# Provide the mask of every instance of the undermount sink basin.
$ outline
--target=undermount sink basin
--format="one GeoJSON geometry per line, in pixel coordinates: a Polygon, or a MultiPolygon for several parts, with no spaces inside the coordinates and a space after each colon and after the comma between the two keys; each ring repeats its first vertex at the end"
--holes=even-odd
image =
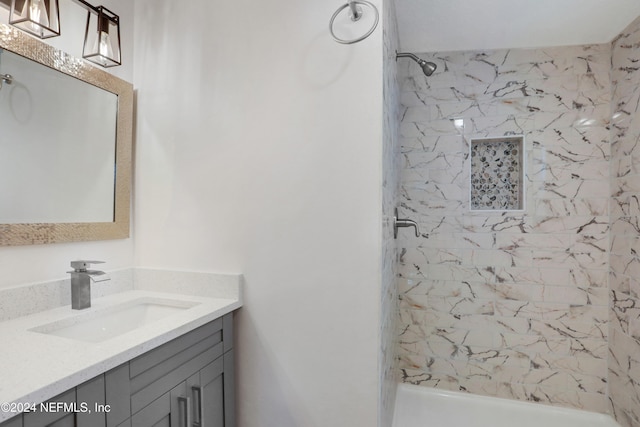
{"type": "Polygon", "coordinates": [[[190,308],[199,304],[195,302],[152,298],[143,298],[104,309],[99,311],[84,313],[80,313],[76,316],[36,327],[29,330],[36,332],[95,343],[107,340],[190,308]]]}

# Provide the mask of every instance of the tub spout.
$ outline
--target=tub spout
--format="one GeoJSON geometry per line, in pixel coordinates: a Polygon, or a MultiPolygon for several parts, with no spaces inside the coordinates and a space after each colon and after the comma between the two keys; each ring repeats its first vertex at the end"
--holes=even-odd
{"type": "Polygon", "coordinates": [[[420,234],[418,225],[415,221],[407,219],[399,219],[398,216],[397,207],[394,212],[394,238],[397,238],[398,232],[398,227],[414,227],[415,231],[415,236],[420,238],[420,234]]]}

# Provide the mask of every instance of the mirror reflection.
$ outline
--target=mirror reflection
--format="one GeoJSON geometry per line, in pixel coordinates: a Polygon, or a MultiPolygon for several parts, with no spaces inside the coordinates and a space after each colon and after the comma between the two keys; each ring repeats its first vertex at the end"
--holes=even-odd
{"type": "Polygon", "coordinates": [[[0,90],[0,223],[12,224],[21,223],[109,222],[114,220],[114,195],[117,95],[0,48],[0,76],[7,76],[0,90]]]}

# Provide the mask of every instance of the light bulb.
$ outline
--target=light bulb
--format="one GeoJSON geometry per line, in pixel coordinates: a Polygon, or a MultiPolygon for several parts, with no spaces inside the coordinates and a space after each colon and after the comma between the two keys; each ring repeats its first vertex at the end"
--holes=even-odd
{"type": "Polygon", "coordinates": [[[113,51],[109,34],[103,31],[100,33],[99,52],[101,56],[109,58],[113,58],[113,51]]]}
{"type": "Polygon", "coordinates": [[[40,0],[32,0],[29,7],[29,15],[31,23],[31,26],[35,32],[40,33],[43,31],[42,27],[49,27],[49,21],[45,6],[44,1],[40,0]]]}
{"type": "Polygon", "coordinates": [[[98,53],[101,57],[106,58],[112,59],[114,55],[113,56],[113,51],[110,37],[108,33],[104,31],[100,31],[99,36],[96,40],[93,47],[92,52],[98,53]]]}

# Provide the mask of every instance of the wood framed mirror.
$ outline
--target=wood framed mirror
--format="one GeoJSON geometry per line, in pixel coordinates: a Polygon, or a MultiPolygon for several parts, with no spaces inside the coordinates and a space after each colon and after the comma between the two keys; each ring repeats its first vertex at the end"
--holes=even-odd
{"type": "Polygon", "coordinates": [[[4,83],[0,89],[0,156],[5,162],[0,159],[0,246],[7,246],[129,238],[130,218],[133,107],[133,88],[131,84],[89,64],[58,50],[7,25],[0,24],[0,82],[4,83]],[[94,173],[97,169],[102,171],[100,175],[94,173]]]}

